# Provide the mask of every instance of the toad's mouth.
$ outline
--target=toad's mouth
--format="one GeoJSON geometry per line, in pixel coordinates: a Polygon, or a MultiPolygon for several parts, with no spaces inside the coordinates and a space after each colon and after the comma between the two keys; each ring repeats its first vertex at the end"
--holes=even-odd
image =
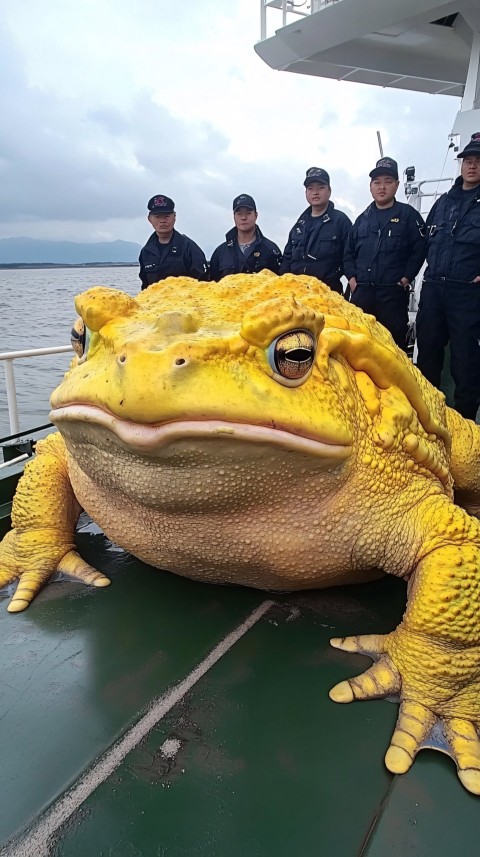
{"type": "Polygon", "coordinates": [[[80,404],[73,404],[52,410],[50,416],[51,421],[61,428],[67,429],[68,424],[87,427],[99,427],[112,433],[126,447],[141,454],[152,454],[176,442],[195,438],[244,441],[269,444],[289,450],[325,458],[340,460],[349,458],[352,448],[351,443],[339,442],[334,438],[320,435],[315,437],[296,434],[292,429],[272,424],[254,424],[215,419],[178,420],[154,425],[140,424],[125,420],[111,414],[98,407],[80,404]]]}

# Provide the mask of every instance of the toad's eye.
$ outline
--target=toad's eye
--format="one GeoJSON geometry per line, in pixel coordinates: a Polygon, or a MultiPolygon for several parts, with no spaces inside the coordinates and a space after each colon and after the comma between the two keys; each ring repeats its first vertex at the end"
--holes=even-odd
{"type": "Polygon", "coordinates": [[[274,371],[276,380],[289,386],[296,386],[304,381],[312,369],[315,356],[315,339],[312,333],[306,330],[296,330],[283,333],[272,342],[268,350],[268,356],[271,367],[274,371]]]}
{"type": "Polygon", "coordinates": [[[79,358],[86,357],[90,341],[90,330],[85,325],[84,321],[79,317],[75,322],[71,332],[71,340],[72,346],[79,358]]]}

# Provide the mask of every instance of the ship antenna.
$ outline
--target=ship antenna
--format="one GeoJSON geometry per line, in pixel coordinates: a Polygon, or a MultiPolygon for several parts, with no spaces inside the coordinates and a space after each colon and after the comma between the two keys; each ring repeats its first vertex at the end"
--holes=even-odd
{"type": "Polygon", "coordinates": [[[447,159],[450,150],[453,146],[453,143],[450,143],[447,147],[446,153],[441,172],[433,197],[433,204],[436,200],[438,195],[439,189],[439,185],[443,177],[447,159]]]}
{"type": "Polygon", "coordinates": [[[383,148],[380,131],[377,130],[376,135],[377,133],[377,137],[380,154],[380,157],[383,157],[383,148]]]}

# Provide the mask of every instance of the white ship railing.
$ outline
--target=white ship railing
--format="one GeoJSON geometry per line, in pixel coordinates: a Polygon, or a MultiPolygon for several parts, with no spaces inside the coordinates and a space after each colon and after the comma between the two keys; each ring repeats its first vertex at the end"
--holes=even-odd
{"type": "Polygon", "coordinates": [[[425,217],[435,201],[439,196],[445,192],[445,189],[439,190],[440,183],[448,182],[450,186],[448,190],[453,186],[455,179],[451,177],[441,177],[439,178],[408,182],[405,183],[405,193],[408,203],[413,207],[421,214],[425,217]],[[432,190],[423,189],[425,185],[430,185],[432,184],[437,186],[432,190]],[[431,201],[426,209],[423,205],[423,200],[427,198],[431,201]]]}
{"type": "Polygon", "coordinates": [[[72,351],[72,345],[23,350],[0,353],[0,360],[4,366],[9,421],[11,434],[15,434],[19,432],[19,421],[17,397],[14,372],[14,360],[18,359],[63,353],[72,351]]]}
{"type": "MultiPolygon", "coordinates": [[[[302,0],[295,0],[260,0],[260,41],[264,40],[268,37],[267,14],[267,9],[273,9],[277,12],[281,12],[281,26],[284,27],[291,22],[291,15],[297,16],[306,17],[319,11],[324,7],[333,5],[333,3],[341,2],[341,0],[302,0]]],[[[279,22],[280,18],[277,14],[276,21],[279,22]]]]}
{"type": "Polygon", "coordinates": [[[6,469],[6,468],[19,463],[26,460],[31,456],[27,453],[18,456],[14,458],[0,464],[0,470],[6,469]]]}

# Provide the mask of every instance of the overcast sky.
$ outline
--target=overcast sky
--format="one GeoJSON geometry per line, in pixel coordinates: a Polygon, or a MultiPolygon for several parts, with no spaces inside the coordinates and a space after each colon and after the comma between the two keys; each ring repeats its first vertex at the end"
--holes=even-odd
{"type": "MultiPolygon", "coordinates": [[[[3,5],[0,23],[0,237],[27,236],[38,238],[89,241],[121,239],[144,243],[151,231],[145,217],[147,199],[158,192],[170,196],[176,201],[177,228],[197,241],[209,255],[232,224],[232,197],[245,191],[256,198],[262,232],[283,246],[289,229],[305,205],[303,181],[306,169],[314,164],[330,171],[333,198],[337,206],[355,217],[369,202],[368,173],[379,156],[376,133],[380,129],[385,153],[399,160],[400,169],[414,163],[418,177],[438,178],[447,154],[448,138],[459,103],[457,98],[396,91],[273,71],[258,58],[252,47],[259,37],[259,0],[81,0],[24,0],[3,5]]],[[[444,174],[453,175],[454,159],[450,152],[444,174]]]]}

